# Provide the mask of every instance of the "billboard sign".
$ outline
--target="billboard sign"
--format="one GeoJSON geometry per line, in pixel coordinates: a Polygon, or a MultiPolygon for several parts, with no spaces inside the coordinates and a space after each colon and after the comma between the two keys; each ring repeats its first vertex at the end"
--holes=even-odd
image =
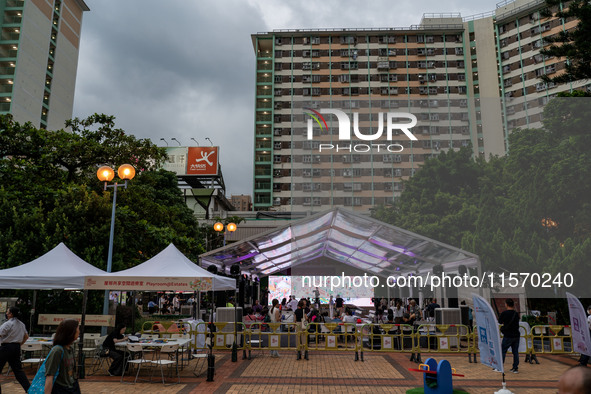
{"type": "Polygon", "coordinates": [[[218,161],[219,147],[188,147],[187,168],[186,174],[191,175],[213,176],[218,175],[218,161]]]}

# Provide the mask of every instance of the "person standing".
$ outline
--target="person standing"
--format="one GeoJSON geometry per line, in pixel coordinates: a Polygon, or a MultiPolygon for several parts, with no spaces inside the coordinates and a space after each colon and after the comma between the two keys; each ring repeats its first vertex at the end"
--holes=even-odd
{"type": "Polygon", "coordinates": [[[334,300],[332,294],[329,299],[329,316],[331,320],[334,316],[335,301],[334,300]]]}
{"type": "Polygon", "coordinates": [[[307,339],[306,332],[306,327],[307,315],[305,312],[305,302],[302,298],[298,303],[296,311],[294,312],[296,324],[296,340],[297,356],[297,360],[301,360],[302,356],[301,354],[303,349],[305,351],[304,358],[308,361],[308,351],[304,349],[306,349],[306,343],[307,339]]]}
{"type": "Polygon", "coordinates": [[[341,298],[340,294],[337,294],[337,297],[335,301],[335,306],[338,314],[341,315],[342,315],[342,307],[343,309],[344,302],[343,298],[341,298]]]}
{"type": "Polygon", "coordinates": [[[498,323],[502,324],[501,331],[503,334],[503,338],[501,346],[501,350],[503,357],[503,364],[505,360],[507,350],[511,347],[513,355],[513,363],[512,368],[510,371],[514,373],[518,373],[519,357],[519,344],[520,340],[519,323],[519,314],[514,307],[514,301],[510,298],[505,300],[506,310],[499,315],[498,323]]]}
{"type": "Polygon", "coordinates": [[[393,309],[394,315],[394,320],[395,324],[401,324],[403,323],[403,319],[404,309],[400,300],[396,301],[396,305],[393,309]]]}
{"type": "MultiPolygon", "coordinates": [[[[270,322],[273,323],[280,323],[281,321],[281,313],[279,307],[278,308],[279,303],[278,299],[273,299],[272,303],[272,307],[269,311],[268,313],[270,318],[270,322]]],[[[271,350],[270,353],[271,353],[271,357],[278,358],[279,354],[277,350],[271,350]]],[[[274,327],[273,332],[276,331],[274,327]]]]}
{"type": "Polygon", "coordinates": [[[148,309],[150,314],[151,314],[155,313],[158,307],[156,303],[152,300],[151,299],[148,303],[148,309]]]}
{"type": "Polygon", "coordinates": [[[435,310],[439,308],[440,308],[440,306],[437,302],[437,298],[432,298],[430,303],[426,308],[426,317],[431,321],[435,321],[435,310]]]}
{"type": "Polygon", "coordinates": [[[20,359],[21,355],[21,345],[25,343],[29,337],[24,323],[20,320],[20,309],[15,306],[9,308],[6,314],[7,321],[0,327],[0,372],[4,367],[7,362],[8,362],[17,380],[26,392],[30,388],[30,383],[25,373],[24,373],[20,359]]]}
{"type": "Polygon", "coordinates": [[[261,305],[260,305],[258,300],[255,300],[252,308],[254,312],[256,312],[260,313],[262,310],[263,309],[261,305]]]}
{"type": "Polygon", "coordinates": [[[174,296],[173,301],[174,314],[180,314],[180,300],[178,294],[174,296]]]}
{"type": "MultiPolygon", "coordinates": [[[[581,355],[578,361],[579,364],[586,367],[589,361],[590,357],[591,356],[587,355],[581,354],[581,355]]],[[[587,318],[587,322],[590,334],[591,336],[591,304],[587,309],[588,316],[587,318]]]]}
{"type": "Polygon", "coordinates": [[[314,298],[315,298],[314,302],[315,302],[317,310],[318,309],[320,309],[320,293],[318,287],[316,287],[313,293],[314,293],[314,298]]]}
{"type": "Polygon", "coordinates": [[[421,318],[421,310],[414,299],[411,299],[409,303],[409,312],[408,312],[411,317],[414,315],[413,319],[416,320],[420,320],[421,318]]]}
{"type": "Polygon", "coordinates": [[[72,345],[78,337],[80,332],[78,321],[73,319],[65,319],[58,326],[53,341],[53,346],[46,360],[45,385],[45,393],[59,394],[74,393],[80,393],[80,389],[76,374],[75,350],[72,345]],[[54,383],[53,378],[58,373],[54,383]]]}
{"type": "Polygon", "coordinates": [[[290,299],[287,303],[286,306],[288,310],[290,310],[295,311],[297,308],[298,302],[293,295],[289,295],[290,299]]]}

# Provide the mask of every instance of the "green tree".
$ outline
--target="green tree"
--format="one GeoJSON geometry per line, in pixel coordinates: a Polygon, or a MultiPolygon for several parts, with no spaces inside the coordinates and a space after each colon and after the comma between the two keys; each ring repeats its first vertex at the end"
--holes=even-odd
{"type": "Polygon", "coordinates": [[[551,100],[544,109],[544,129],[515,130],[509,137],[510,153],[504,157],[491,159],[487,162],[472,159],[470,152],[449,152],[427,162],[417,175],[406,182],[404,191],[394,206],[376,208],[374,217],[479,255],[485,269],[495,271],[501,268],[516,272],[533,272],[572,273],[580,278],[591,275],[591,268],[588,263],[591,231],[591,140],[588,99],[582,92],[573,92],[551,100]]]}
{"type": "Polygon", "coordinates": [[[566,4],[560,0],[546,0],[547,8],[541,15],[548,17],[553,16],[566,21],[574,19],[578,21],[575,29],[563,30],[555,36],[544,36],[544,42],[553,44],[549,47],[543,49],[539,52],[545,56],[563,58],[567,58],[565,72],[555,77],[550,77],[546,75],[541,76],[542,80],[546,82],[565,83],[581,80],[586,80],[591,78],[591,40],[588,39],[591,37],[591,3],[585,0],[574,0],[570,1],[566,4]]]}
{"type": "Polygon", "coordinates": [[[131,267],[151,258],[172,242],[194,262],[203,251],[202,236],[193,213],[185,204],[173,173],[157,169],[166,157],[165,150],[157,147],[148,140],[138,139],[114,127],[114,117],[96,114],[84,120],[74,119],[68,123],[73,131],[36,129],[30,123],[22,124],[13,121],[10,115],[0,116],[0,268],[7,268],[31,261],[63,242],[81,258],[102,269],[106,268],[113,189],[104,190],[95,175],[99,165],[108,164],[115,168],[124,163],[130,163],[136,167],[137,173],[127,189],[118,189],[113,260],[113,271],[131,267]]]}

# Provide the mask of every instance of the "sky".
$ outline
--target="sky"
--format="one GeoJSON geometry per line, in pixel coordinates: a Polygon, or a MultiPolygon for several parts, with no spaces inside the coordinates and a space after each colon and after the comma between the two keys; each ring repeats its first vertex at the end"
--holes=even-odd
{"type": "Polygon", "coordinates": [[[228,196],[235,194],[252,194],[254,129],[255,55],[250,34],[281,29],[356,28],[403,27],[419,24],[423,14],[459,12],[464,17],[494,10],[497,1],[485,0],[470,1],[342,0],[179,0],[157,1],[85,0],[90,9],[83,17],[73,116],[81,119],[98,112],[115,116],[115,125],[138,138],[148,138],[159,146],[166,146],[163,137],[170,147],[179,145],[170,139],[175,138],[184,146],[195,146],[193,138],[202,146],[211,145],[207,139],[220,148],[220,159],[228,196]]]}

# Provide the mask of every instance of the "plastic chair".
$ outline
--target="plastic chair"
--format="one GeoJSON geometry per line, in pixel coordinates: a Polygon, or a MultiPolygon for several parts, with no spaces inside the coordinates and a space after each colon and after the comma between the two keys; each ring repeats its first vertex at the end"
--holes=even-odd
{"type": "Polygon", "coordinates": [[[202,372],[201,369],[203,367],[207,367],[207,357],[208,357],[207,353],[203,352],[199,353],[196,353],[192,354],[192,358],[196,360],[195,365],[193,369],[193,372],[194,376],[198,377],[202,374],[208,369],[204,368],[202,372]],[[198,368],[199,367],[200,372],[198,373],[196,372],[198,368]]]}
{"type": "Polygon", "coordinates": [[[171,384],[176,384],[180,383],[180,378],[178,364],[177,360],[174,359],[178,349],[179,345],[177,344],[173,345],[163,345],[159,352],[160,356],[165,355],[168,357],[164,358],[160,358],[157,360],[150,361],[152,363],[160,366],[162,381],[163,385],[167,385],[164,377],[163,366],[167,365],[169,369],[172,368],[173,363],[176,367],[177,379],[177,383],[168,383],[171,384]]]}
{"type": "MultiPolygon", "coordinates": [[[[43,353],[43,345],[40,343],[36,343],[26,344],[26,343],[21,346],[21,350],[23,353],[28,352],[36,352],[43,353]]],[[[44,361],[46,357],[34,357],[34,353],[32,357],[21,360],[21,364],[37,364],[37,370],[44,361]]]]}
{"type": "Polygon", "coordinates": [[[102,345],[104,341],[101,337],[94,339],[94,344],[95,344],[93,356],[91,367],[89,375],[93,375],[102,369],[104,369],[106,373],[107,371],[106,365],[108,365],[107,358],[108,360],[109,356],[103,352],[103,348],[102,345]]]}
{"type": "MultiPolygon", "coordinates": [[[[147,364],[151,364],[151,361],[144,358],[144,353],[142,345],[129,343],[125,346],[129,354],[125,357],[123,371],[121,378],[121,383],[132,383],[130,382],[124,382],[124,376],[126,369],[129,364],[137,365],[137,370],[136,377],[133,383],[134,384],[137,382],[142,365],[147,364]]],[[[148,381],[147,379],[144,380],[148,381]]]]}

